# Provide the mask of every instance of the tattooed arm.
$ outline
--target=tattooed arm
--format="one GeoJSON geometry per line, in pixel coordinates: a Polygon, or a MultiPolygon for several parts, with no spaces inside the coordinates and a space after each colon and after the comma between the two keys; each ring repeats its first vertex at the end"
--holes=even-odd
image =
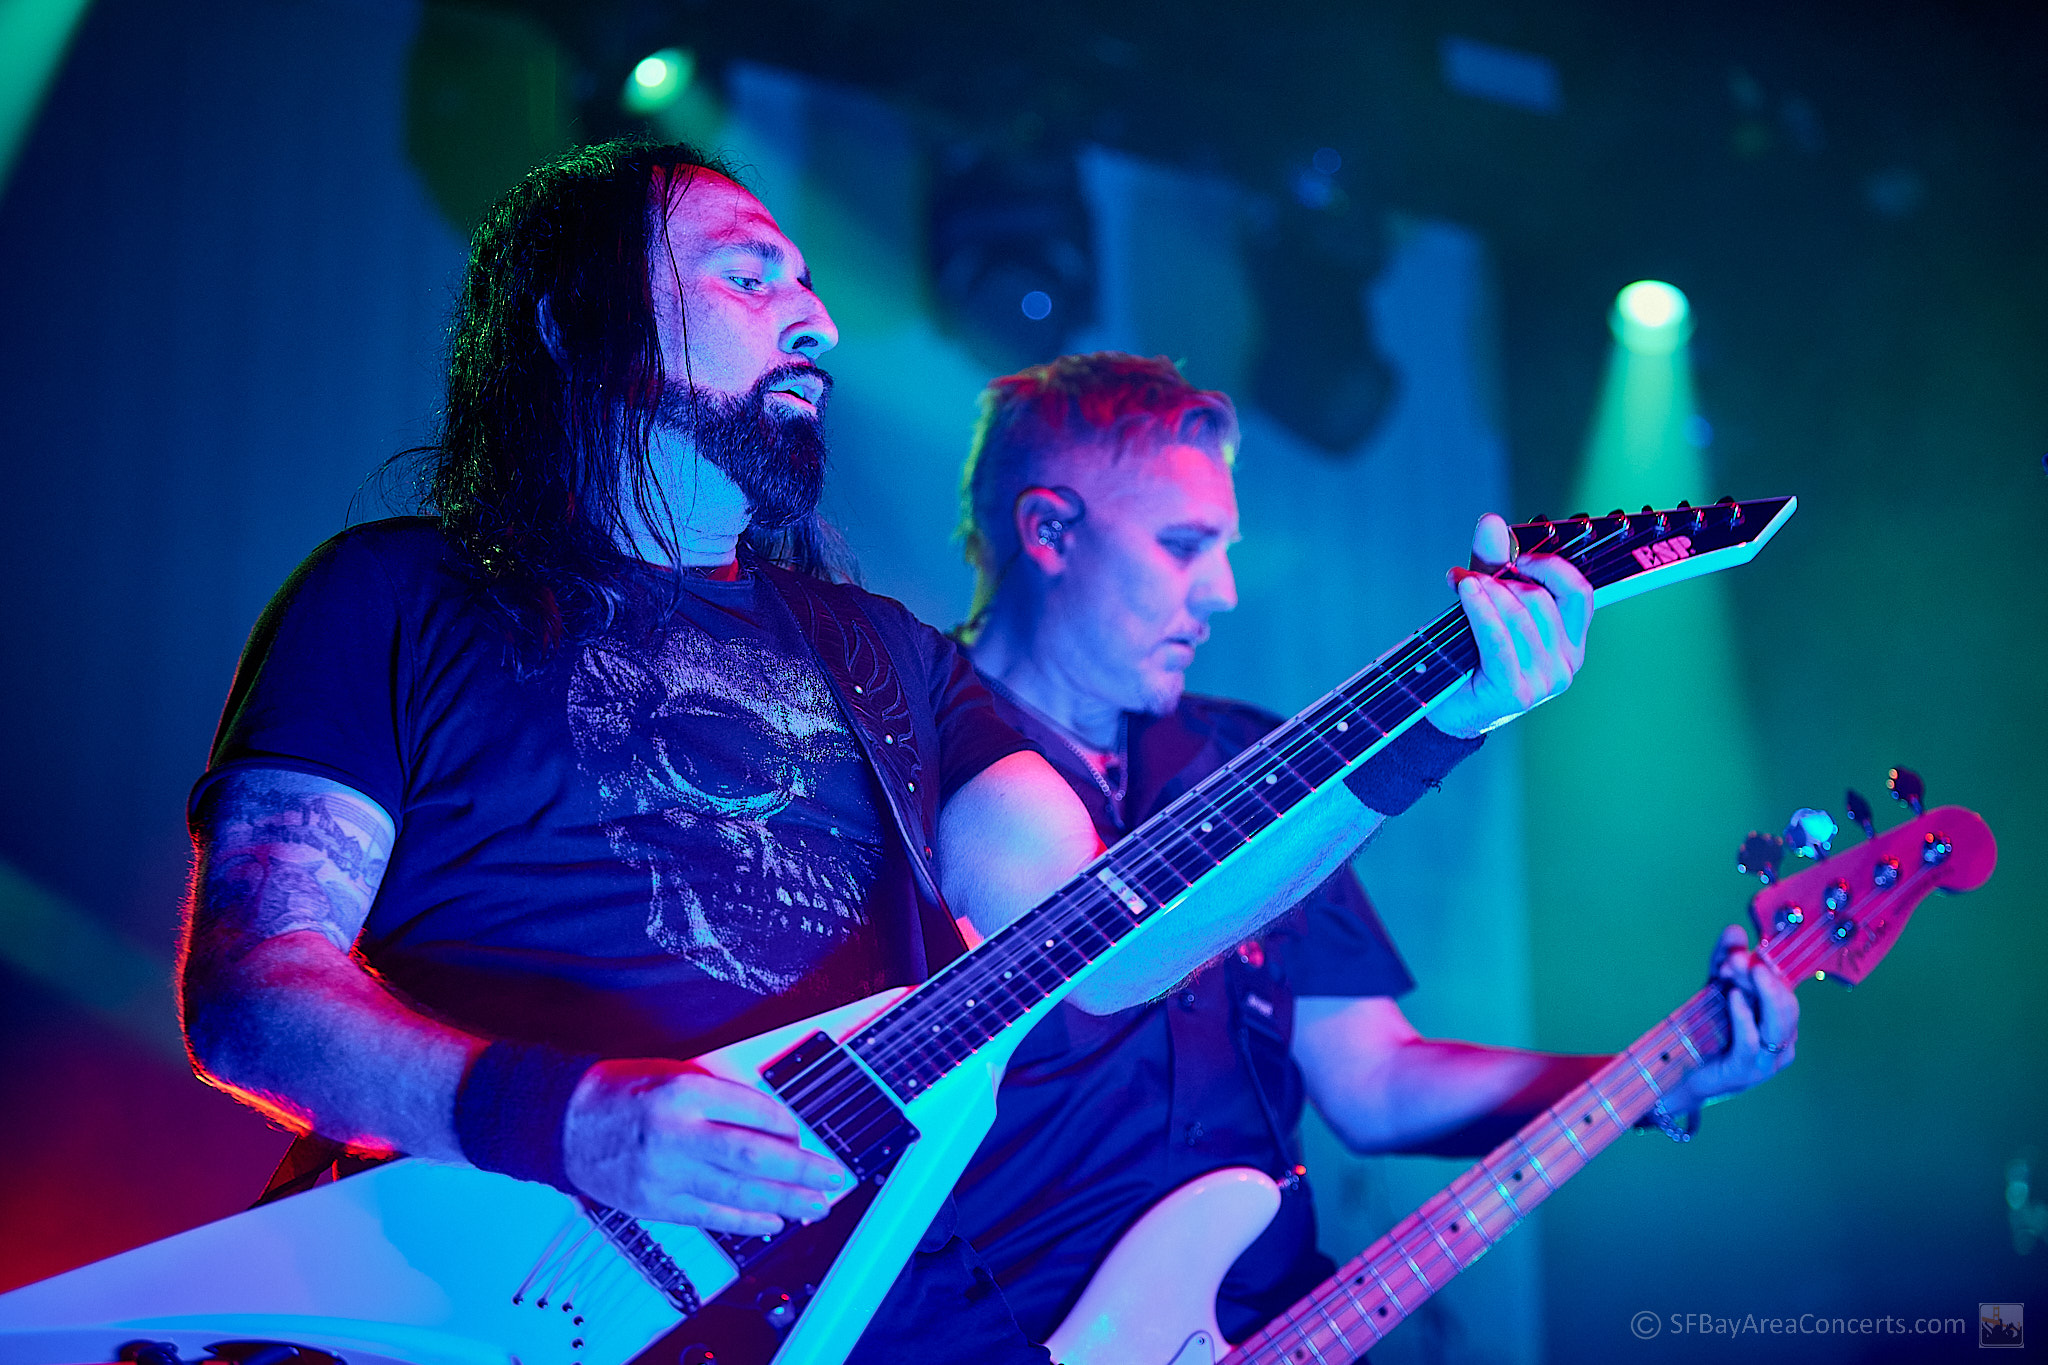
{"type": "Polygon", "coordinates": [[[375,897],[395,835],[388,815],[362,793],[327,779],[276,769],[242,769],[226,775],[209,790],[198,813],[194,886],[181,958],[183,1025],[202,1076],[299,1131],[313,1130],[360,1148],[460,1159],[452,1123],[453,1097],[465,1067],[485,1042],[425,1017],[398,1000],[350,950],[375,897]]]}
{"type": "MultiPolygon", "coordinates": [[[[250,769],[229,773],[209,790],[198,813],[196,874],[181,959],[183,1021],[195,1061],[205,1078],[301,1132],[313,1130],[362,1150],[393,1151],[451,1161],[463,1159],[453,1126],[454,1099],[467,1066],[488,1042],[428,1018],[401,1002],[350,949],[374,901],[394,839],[393,822],[373,801],[345,785],[284,770],[250,769]]],[[[594,1065],[575,1090],[564,1125],[564,1155],[572,1183],[594,1198],[638,1215],[750,1234],[773,1233],[785,1218],[815,1219],[826,1209],[819,1192],[844,1183],[837,1164],[797,1147],[795,1116],[766,1095],[665,1060],[620,1059],[594,1065]]]]}

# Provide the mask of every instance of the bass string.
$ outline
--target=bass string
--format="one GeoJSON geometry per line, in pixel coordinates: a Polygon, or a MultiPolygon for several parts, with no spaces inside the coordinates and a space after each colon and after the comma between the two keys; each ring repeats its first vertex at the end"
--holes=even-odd
{"type": "MultiPolygon", "coordinates": [[[[1563,1122],[1555,1106],[1474,1165],[1392,1232],[1239,1348],[1229,1359],[1235,1365],[1284,1356],[1287,1333],[1327,1342],[1317,1318],[1336,1320],[1341,1313],[1383,1335],[1376,1304],[1360,1303],[1350,1291],[1352,1280],[1362,1271],[1374,1277],[1388,1303],[1404,1317],[1478,1256],[1460,1260],[1438,1240],[1443,1230],[1428,1215],[1432,1204],[1455,1202],[1486,1249],[1516,1226],[1557,1187],[1547,1183],[1530,1187],[1521,1206],[1500,1192],[1506,1188],[1497,1167],[1522,1165],[1503,1153],[1511,1143],[1542,1166],[1576,1159],[1582,1167],[1622,1133],[1619,1128],[1598,1139],[1600,1147],[1582,1157],[1562,1134],[1563,1122]],[[1483,1214],[1472,1211],[1471,1202],[1490,1203],[1509,1211],[1509,1220],[1494,1233],[1486,1232],[1483,1214]],[[1404,1277],[1418,1279],[1424,1294],[1411,1303],[1404,1301],[1393,1283],[1404,1277]],[[1536,1136],[1537,1152],[1526,1135],[1549,1118],[1560,1132],[1536,1136]],[[1333,1311],[1331,1300],[1344,1299],[1333,1311]],[[1411,1245],[1406,1239],[1425,1233],[1411,1245]]],[[[1657,1092],[1648,1081],[1621,1064],[1631,1057],[1634,1043],[1612,1064],[1580,1087],[1626,1116],[1640,1104],[1645,1113],[1657,1092]],[[1615,1075],[1603,1091],[1600,1080],[1612,1068],[1615,1075]]],[[[1705,1033],[1716,1020],[1713,992],[1701,992],[1658,1026],[1705,1033]]],[[[1347,1349],[1358,1348],[1340,1337],[1347,1349]]]]}

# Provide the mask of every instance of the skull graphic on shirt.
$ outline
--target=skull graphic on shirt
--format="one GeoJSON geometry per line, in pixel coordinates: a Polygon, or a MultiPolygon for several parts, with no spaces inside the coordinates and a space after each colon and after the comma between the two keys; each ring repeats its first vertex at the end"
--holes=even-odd
{"type": "Polygon", "coordinates": [[[650,875],[647,937],[663,950],[689,960],[708,976],[765,994],[786,991],[821,957],[864,927],[864,895],[874,875],[876,856],[860,842],[785,817],[793,801],[818,796],[820,773],[831,764],[861,764],[857,747],[815,663],[752,640],[719,640],[686,620],[674,619],[653,638],[626,643],[605,637],[583,646],[573,665],[568,694],[569,718],[582,771],[596,782],[606,836],[615,854],[650,875]]]}

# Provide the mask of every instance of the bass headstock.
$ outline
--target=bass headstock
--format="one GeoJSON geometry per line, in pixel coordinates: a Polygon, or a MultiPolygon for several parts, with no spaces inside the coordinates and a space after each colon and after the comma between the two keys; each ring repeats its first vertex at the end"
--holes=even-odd
{"type": "Polygon", "coordinates": [[[1767,885],[1751,900],[1750,913],[1759,938],[1759,949],[1794,984],[1817,975],[1851,985],[1859,984],[1890,948],[1921,901],[1933,891],[1963,892],[1982,885],[1996,865],[1995,837],[1978,814],[1956,805],[1927,811],[1854,847],[1825,854],[1815,865],[1767,885]]]}

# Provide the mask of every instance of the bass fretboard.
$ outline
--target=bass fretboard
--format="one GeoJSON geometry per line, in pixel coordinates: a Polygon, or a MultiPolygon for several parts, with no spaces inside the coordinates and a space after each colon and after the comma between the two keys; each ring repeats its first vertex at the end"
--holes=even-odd
{"type": "Polygon", "coordinates": [[[1380,1238],[1315,1291],[1239,1345],[1221,1365],[1299,1365],[1303,1362],[1350,1361],[1377,1344],[1385,1335],[1528,1216],[1533,1209],[1639,1120],[1694,1067],[1725,1050],[1729,1042],[1727,1006],[1717,987],[1709,986],[1380,1238]]]}

